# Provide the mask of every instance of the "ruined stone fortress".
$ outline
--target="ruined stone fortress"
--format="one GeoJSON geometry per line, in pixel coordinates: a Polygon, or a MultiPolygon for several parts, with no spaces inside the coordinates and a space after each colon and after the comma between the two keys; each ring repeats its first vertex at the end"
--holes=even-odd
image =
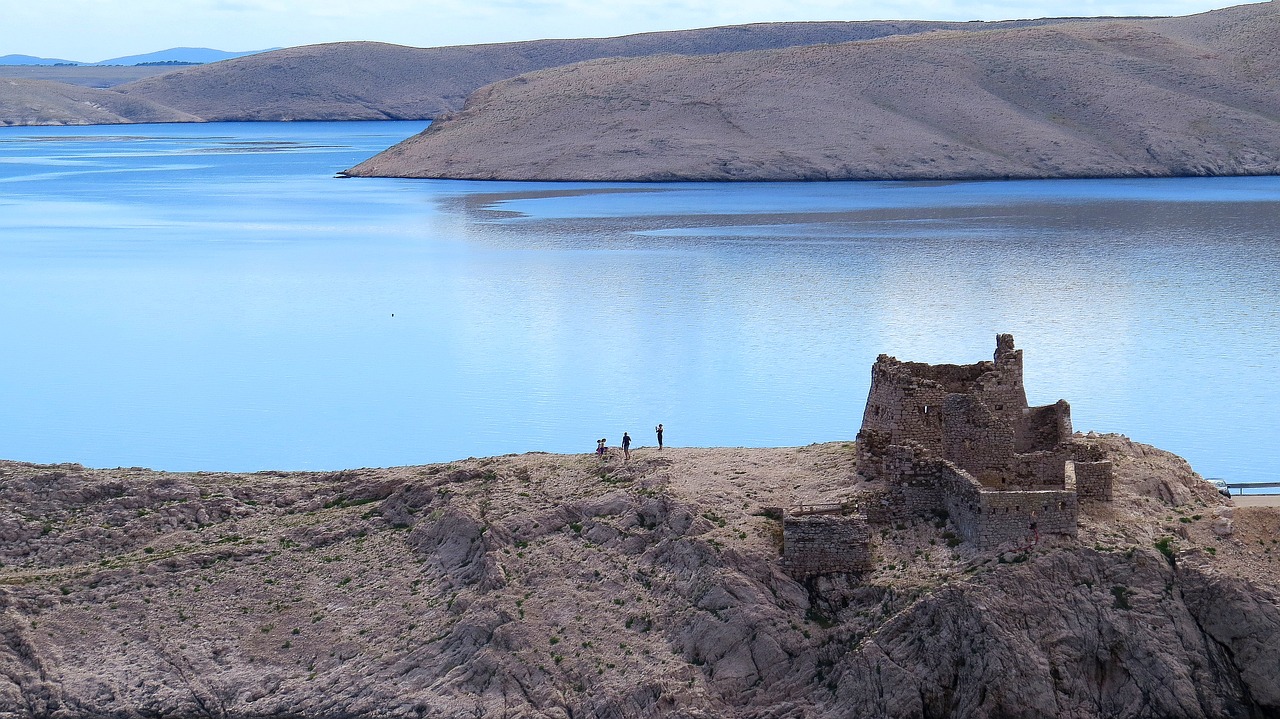
{"type": "Polygon", "coordinates": [[[1080,500],[1110,501],[1112,494],[1112,466],[1098,447],[1073,433],[1068,402],[1030,408],[1023,384],[1022,350],[1015,349],[1012,334],[997,335],[994,359],[969,365],[928,365],[880,355],[873,366],[870,391],[857,441],[857,473],[862,483],[854,501],[832,509],[788,512],[784,518],[784,567],[799,575],[833,571],[863,571],[871,567],[870,525],[898,523],[924,517],[949,520],[963,541],[984,549],[1004,544],[1031,545],[1047,534],[1075,537],[1080,500]]]}

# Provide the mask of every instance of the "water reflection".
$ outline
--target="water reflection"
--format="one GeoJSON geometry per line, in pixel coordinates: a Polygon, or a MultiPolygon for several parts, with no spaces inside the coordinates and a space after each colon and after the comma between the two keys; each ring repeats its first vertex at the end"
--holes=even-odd
{"type": "Polygon", "coordinates": [[[331,468],[412,463],[529,450],[590,452],[595,438],[630,432],[643,445],[661,420],[673,445],[779,445],[851,438],[855,434],[876,353],[929,362],[971,362],[989,355],[996,331],[1013,331],[1024,349],[1031,403],[1071,400],[1077,428],[1121,432],[1187,455],[1199,471],[1236,480],[1267,479],[1280,458],[1269,410],[1280,398],[1272,380],[1279,365],[1280,178],[1071,182],[598,185],[333,179],[332,174],[421,127],[391,123],[155,126],[123,138],[117,129],[74,128],[59,142],[54,130],[0,130],[0,323],[12,341],[0,364],[0,457],[183,469],[331,468]],[[49,173],[58,164],[98,172],[97,176],[49,173]]]}

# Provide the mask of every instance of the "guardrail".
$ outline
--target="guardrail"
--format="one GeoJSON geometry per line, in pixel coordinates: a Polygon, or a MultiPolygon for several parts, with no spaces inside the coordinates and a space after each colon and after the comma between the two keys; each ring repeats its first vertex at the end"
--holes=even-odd
{"type": "MultiPolygon", "coordinates": [[[[1273,489],[1280,488],[1280,482],[1250,482],[1246,483],[1226,483],[1229,490],[1239,489],[1238,495],[1243,496],[1243,489],[1273,489]]],[[[1280,492],[1267,492],[1266,494],[1280,494],[1280,492]]]]}

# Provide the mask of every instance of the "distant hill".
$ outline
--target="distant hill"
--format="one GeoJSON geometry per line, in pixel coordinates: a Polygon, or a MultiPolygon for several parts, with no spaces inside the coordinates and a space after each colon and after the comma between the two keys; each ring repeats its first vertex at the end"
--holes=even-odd
{"type": "Polygon", "coordinates": [[[144,98],[126,96],[114,92],[47,81],[0,78],[0,125],[76,125],[200,121],[196,117],[157,104],[144,98]]]}
{"type": "Polygon", "coordinates": [[[1280,17],[1273,2],[1169,19],[1120,19],[974,32],[950,31],[888,37],[871,41],[725,54],[700,58],[673,55],[598,60],[521,75],[478,90],[459,114],[437,120],[428,130],[348,171],[352,175],[538,180],[720,180],[899,179],[1280,174],[1280,17]]]}
{"type": "MultiPolygon", "coordinates": [[[[103,66],[95,65],[0,65],[0,78],[9,78],[29,80],[42,80],[101,89],[107,88],[176,70],[174,66],[160,65],[103,66]]],[[[1,124],[6,118],[0,117],[1,124]]]]}
{"type": "Polygon", "coordinates": [[[80,64],[74,61],[50,58],[46,58],[17,54],[10,54],[8,55],[0,56],[0,66],[8,65],[19,66],[75,65],[80,64]]]}
{"type": "Polygon", "coordinates": [[[269,50],[260,50],[240,52],[230,52],[207,48],[189,48],[183,47],[169,49],[145,54],[117,57],[93,63],[16,54],[0,56],[0,65],[25,66],[29,65],[40,66],[64,65],[79,66],[130,66],[144,64],[171,63],[204,64],[261,53],[269,50]]]}
{"type": "Polygon", "coordinates": [[[230,52],[207,48],[194,48],[180,47],[150,53],[113,58],[94,63],[87,63],[93,65],[132,65],[169,62],[180,63],[205,64],[267,52],[267,50],[260,50],[240,52],[230,52]]]}
{"type": "Polygon", "coordinates": [[[632,57],[674,53],[697,55],[859,40],[948,29],[986,30],[1057,23],[1062,19],[987,23],[887,22],[830,22],[772,23],[643,34],[603,39],[550,40],[423,49],[369,42],[350,42],[290,48],[178,71],[120,86],[119,91],[145,98],[210,120],[339,120],[428,119],[460,109],[467,95],[483,85],[527,72],[602,57],[632,57]]]}

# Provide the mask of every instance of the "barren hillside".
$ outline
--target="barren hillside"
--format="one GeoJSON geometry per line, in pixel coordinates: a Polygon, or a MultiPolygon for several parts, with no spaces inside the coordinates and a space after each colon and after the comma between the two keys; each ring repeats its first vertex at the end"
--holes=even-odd
{"type": "MultiPolygon", "coordinates": [[[[432,48],[416,48],[369,42],[351,42],[297,47],[188,68],[0,66],[0,78],[44,80],[113,90],[172,110],[176,117],[212,121],[429,119],[461,108],[465,97],[481,86],[525,72],[601,57],[654,55],[666,53],[707,54],[820,43],[834,43],[945,29],[981,30],[1063,23],[1063,19],[996,22],[831,22],[771,23],[642,34],[611,38],[551,40],[432,48]]],[[[60,98],[28,90],[10,95],[0,107],[0,124],[107,124],[156,121],[157,115],[103,114],[91,106],[66,105],[60,98]]]]}
{"type": "Polygon", "coordinates": [[[779,523],[765,515],[765,507],[845,499],[859,492],[851,443],[787,449],[638,449],[631,459],[536,454],[460,461],[452,464],[328,473],[180,474],[0,462],[0,718],[46,717],[527,717],[916,717],[1271,716],[1280,711],[1279,511],[1232,507],[1176,457],[1114,436],[1098,439],[1116,465],[1116,501],[1082,503],[1078,538],[981,551],[960,542],[944,517],[883,527],[874,534],[874,570],[796,581],[778,568],[779,523]]]}
{"type": "Polygon", "coordinates": [[[771,23],[632,35],[613,38],[551,40],[432,48],[416,48],[369,42],[352,42],[298,47],[182,70],[120,86],[119,91],[146,98],[210,120],[323,120],[430,119],[461,108],[466,96],[481,86],[526,72],[602,57],[631,57],[673,53],[697,55],[823,43],[835,43],[952,28],[987,29],[1061,22],[1057,19],[987,23],[852,22],[771,23]]]}
{"type": "Polygon", "coordinates": [[[599,60],[522,75],[478,90],[460,113],[438,120],[427,131],[347,171],[353,175],[541,180],[650,180],[930,179],[1273,174],[1280,171],[1280,18],[1273,2],[1169,19],[1127,19],[974,32],[946,31],[835,45],[820,45],[699,57],[666,56],[599,60]]]}
{"type": "Polygon", "coordinates": [[[144,98],[126,96],[114,92],[49,81],[0,78],[0,125],[70,125],[113,124],[147,122],[185,122],[200,121],[196,117],[153,102],[144,98]]]}
{"type": "Polygon", "coordinates": [[[73,65],[0,65],[0,78],[7,78],[31,80],[42,80],[101,89],[113,87],[124,83],[175,71],[172,66],[95,66],[73,65]]]}

